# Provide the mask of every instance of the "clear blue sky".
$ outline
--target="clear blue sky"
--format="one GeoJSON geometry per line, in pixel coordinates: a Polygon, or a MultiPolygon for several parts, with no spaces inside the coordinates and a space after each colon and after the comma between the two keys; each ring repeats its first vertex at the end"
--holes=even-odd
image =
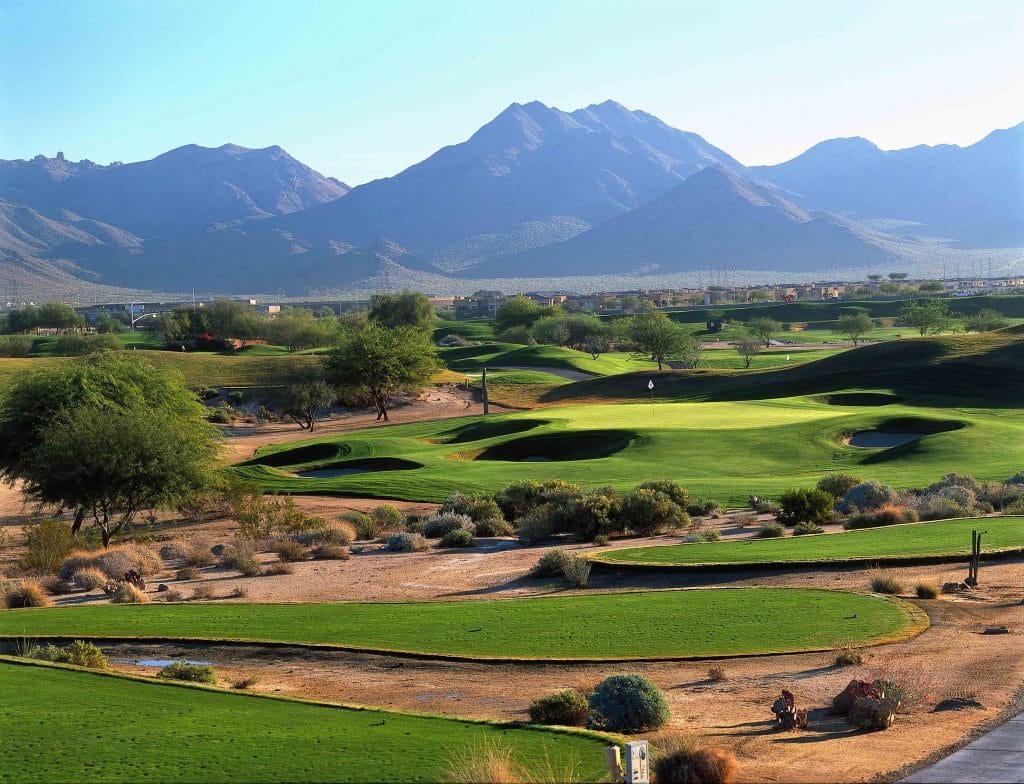
{"type": "Polygon", "coordinates": [[[229,141],[256,148],[278,143],[305,163],[354,184],[395,173],[443,146],[461,141],[511,102],[535,100],[567,110],[610,98],[696,132],[748,164],[784,161],[824,138],[860,135],[888,149],[936,142],[972,143],[991,130],[1024,121],[1024,1],[817,0],[813,2],[564,0],[506,2],[435,0],[380,2],[93,0],[0,0],[0,158],[30,157],[40,152],[103,162],[141,160],[189,142],[215,146],[229,141]]]}

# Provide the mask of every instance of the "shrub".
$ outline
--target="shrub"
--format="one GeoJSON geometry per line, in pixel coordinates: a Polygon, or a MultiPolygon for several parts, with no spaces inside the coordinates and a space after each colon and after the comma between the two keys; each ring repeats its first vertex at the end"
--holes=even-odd
{"type": "Polygon", "coordinates": [[[348,524],[330,524],[320,529],[293,534],[291,538],[305,546],[325,545],[348,546],[355,540],[355,532],[348,524]]]}
{"type": "Polygon", "coordinates": [[[289,575],[294,573],[294,566],[288,562],[278,561],[267,565],[261,572],[261,576],[276,576],[289,575]]]}
{"type": "Polygon", "coordinates": [[[43,650],[40,657],[56,663],[61,663],[96,669],[109,669],[109,660],[97,646],[90,642],[75,640],[68,648],[62,649],[52,645],[43,650]]]}
{"type": "Polygon", "coordinates": [[[189,664],[184,661],[176,661],[164,667],[157,673],[157,677],[195,683],[215,684],[216,680],[213,666],[189,664]]]}
{"type": "Polygon", "coordinates": [[[48,607],[52,605],[52,601],[41,584],[35,581],[23,580],[7,585],[3,593],[3,602],[7,609],[48,607]]]}
{"type": "Polygon", "coordinates": [[[175,589],[171,589],[158,594],[158,600],[165,602],[181,602],[184,598],[182,592],[175,589]]]}
{"type": "Polygon", "coordinates": [[[902,508],[891,504],[887,504],[871,512],[857,513],[850,516],[844,523],[844,529],[851,530],[876,527],[915,522],[918,520],[918,515],[914,510],[902,508]]]}
{"type": "Polygon", "coordinates": [[[75,548],[75,539],[71,531],[71,525],[59,520],[48,519],[29,523],[23,528],[26,541],[26,551],[20,561],[21,568],[27,572],[36,573],[51,573],[57,570],[61,564],[75,548]]]}
{"type": "Polygon", "coordinates": [[[699,499],[692,502],[685,507],[685,511],[690,515],[697,516],[707,516],[717,512],[720,508],[719,502],[709,499],[699,499]]]}
{"type": "MultiPolygon", "coordinates": [[[[184,559],[186,565],[194,567],[206,567],[212,565],[216,559],[214,554],[206,542],[201,541],[199,542],[191,542],[187,548],[184,559]]],[[[221,552],[221,558],[229,557],[234,548],[228,545],[221,552]]]]}
{"type": "Polygon", "coordinates": [[[775,538],[784,536],[785,532],[784,526],[780,523],[776,522],[765,522],[759,527],[758,536],[762,538],[775,538]]]}
{"type": "Polygon", "coordinates": [[[533,544],[551,538],[554,533],[554,525],[550,517],[550,507],[546,506],[537,509],[516,521],[516,536],[521,544],[533,544]]]}
{"type": "Polygon", "coordinates": [[[107,581],[107,576],[98,569],[86,567],[75,572],[72,578],[72,582],[79,588],[86,591],[91,591],[101,588],[107,581]]]}
{"type": "Polygon", "coordinates": [[[829,521],[832,515],[834,500],[832,495],[822,490],[816,489],[791,489],[784,492],[780,499],[780,509],[776,516],[779,521],[785,525],[793,526],[799,523],[808,523],[821,524],[829,521]]]}
{"type": "Polygon", "coordinates": [[[536,344],[536,341],[527,327],[520,325],[515,325],[499,333],[497,337],[501,342],[512,343],[524,345],[531,345],[536,344]]]}
{"type": "Polygon", "coordinates": [[[587,586],[590,577],[592,566],[591,562],[587,559],[576,556],[568,560],[563,567],[563,575],[572,587],[582,588],[587,586]]]}
{"type": "Polygon", "coordinates": [[[813,534],[818,534],[822,533],[824,529],[816,523],[810,522],[800,522],[795,525],[792,532],[794,536],[813,534]]]}
{"type": "Polygon", "coordinates": [[[27,337],[7,335],[2,335],[0,338],[0,357],[11,358],[24,358],[30,355],[33,341],[31,337],[27,337]]]}
{"type": "Polygon", "coordinates": [[[562,501],[553,512],[555,529],[572,532],[584,541],[589,541],[600,535],[606,535],[611,532],[622,529],[621,517],[622,503],[617,492],[612,487],[605,487],[562,501]]]}
{"type": "Polygon", "coordinates": [[[224,402],[217,406],[211,408],[207,418],[211,423],[222,424],[230,424],[234,421],[235,415],[234,409],[228,403],[224,402]]]}
{"type": "Polygon", "coordinates": [[[231,689],[242,690],[251,688],[261,681],[258,674],[253,673],[236,679],[231,682],[231,689]]]}
{"type": "Polygon", "coordinates": [[[835,499],[843,498],[849,490],[863,482],[862,479],[851,474],[839,473],[829,473],[820,479],[816,485],[817,489],[826,492],[835,499]]]}
{"type": "Polygon", "coordinates": [[[202,583],[194,586],[193,591],[191,596],[191,600],[205,600],[212,599],[214,595],[213,587],[208,584],[202,583]]]}
{"type": "MultiPolygon", "coordinates": [[[[466,548],[474,546],[474,540],[473,533],[467,529],[459,528],[450,531],[443,536],[440,541],[440,546],[448,548],[466,548]]],[[[413,533],[409,536],[415,536],[413,533]]]]}
{"type": "Polygon", "coordinates": [[[688,513],[663,492],[646,489],[637,489],[623,499],[621,515],[625,526],[639,535],[646,536],[660,533],[668,529],[677,529],[691,524],[688,513]]]}
{"type": "Polygon", "coordinates": [[[230,567],[238,571],[245,577],[255,577],[262,575],[262,568],[260,563],[251,552],[244,552],[235,556],[230,567]]]}
{"type": "Polygon", "coordinates": [[[695,742],[676,735],[669,738],[655,740],[653,759],[651,770],[654,780],[660,784],[730,784],[735,780],[738,764],[733,754],[726,750],[716,747],[701,747],[695,742]]]}
{"type": "Polygon", "coordinates": [[[227,400],[233,405],[241,405],[244,401],[244,393],[238,390],[234,390],[227,394],[227,400]]]}
{"type": "Polygon", "coordinates": [[[686,489],[672,480],[664,479],[662,480],[651,480],[641,483],[637,489],[647,489],[663,493],[671,499],[677,505],[685,509],[691,502],[690,494],[686,489]]]}
{"type": "Polygon", "coordinates": [[[157,553],[146,547],[136,544],[121,544],[102,551],[80,551],[71,553],[59,568],[58,575],[62,580],[70,580],[76,571],[85,568],[95,568],[101,571],[111,579],[120,580],[127,571],[136,571],[144,575],[150,575],[162,569],[162,562],[157,553]]]}
{"type": "Polygon", "coordinates": [[[898,595],[904,591],[904,586],[895,575],[890,574],[879,573],[872,577],[870,584],[872,592],[893,595],[898,595]]]}
{"type": "Polygon", "coordinates": [[[847,491],[842,498],[837,502],[836,507],[841,513],[848,514],[860,511],[870,511],[881,507],[894,501],[896,496],[895,491],[887,485],[872,481],[859,484],[847,491]]]}
{"type": "Polygon", "coordinates": [[[342,521],[346,522],[352,526],[354,530],[356,539],[367,541],[376,539],[381,535],[383,528],[375,517],[362,512],[350,512],[342,516],[342,521]]]}
{"type": "Polygon", "coordinates": [[[482,520],[475,523],[476,529],[476,535],[480,537],[504,537],[513,535],[515,530],[512,525],[502,518],[489,518],[491,519],[482,520]]]}
{"type": "Polygon", "coordinates": [[[851,666],[860,666],[863,662],[863,657],[861,653],[851,645],[847,644],[838,648],[834,662],[834,666],[839,668],[851,666]]]}
{"type": "Polygon", "coordinates": [[[560,480],[550,480],[543,482],[522,482],[511,485],[496,494],[494,498],[506,519],[518,521],[522,517],[547,504],[557,504],[582,494],[581,488],[577,485],[560,480]]]}
{"type": "Polygon", "coordinates": [[[558,549],[547,551],[534,566],[529,573],[531,577],[543,578],[548,577],[560,577],[564,575],[566,564],[572,560],[572,556],[568,552],[558,549]]]}
{"type": "Polygon", "coordinates": [[[405,518],[398,508],[390,504],[384,504],[377,507],[373,510],[372,515],[378,526],[381,532],[398,529],[403,527],[405,522],[405,518]]]}
{"type": "Polygon", "coordinates": [[[583,726],[589,715],[589,706],[587,698],[576,689],[566,689],[534,699],[529,707],[529,715],[531,723],[548,725],[583,726]]]}
{"type": "Polygon", "coordinates": [[[726,680],[726,674],[725,669],[721,666],[713,666],[708,669],[707,676],[708,680],[714,682],[718,682],[726,680]]]}
{"type": "Polygon", "coordinates": [[[611,676],[599,684],[589,699],[592,723],[599,728],[615,732],[636,733],[658,728],[670,718],[670,712],[664,694],[649,680],[637,674],[611,676]]]}
{"type": "Polygon", "coordinates": [[[937,585],[931,582],[925,581],[919,581],[915,587],[915,592],[918,599],[936,599],[939,595],[939,589],[937,585]]]}
{"type": "Polygon", "coordinates": [[[165,561],[169,561],[182,560],[186,558],[188,552],[186,546],[180,542],[170,542],[160,547],[158,553],[161,559],[165,561]]]}
{"type": "Polygon", "coordinates": [[[462,529],[472,533],[476,530],[473,522],[468,515],[450,512],[443,512],[435,515],[424,521],[423,536],[427,538],[441,538],[453,531],[462,529]]]}
{"type": "Polygon", "coordinates": [[[429,546],[423,535],[401,532],[389,536],[386,544],[387,550],[395,552],[412,552],[426,550],[429,546]]]}
{"type": "Polygon", "coordinates": [[[124,604],[149,603],[151,598],[142,590],[128,582],[115,582],[108,592],[109,599],[112,604],[124,604]]]}
{"type": "Polygon", "coordinates": [[[277,540],[273,546],[273,550],[277,555],[280,561],[285,562],[289,562],[305,560],[308,554],[305,547],[293,539],[288,538],[277,540]]]}
{"type": "Polygon", "coordinates": [[[744,529],[755,524],[756,522],[756,515],[748,512],[741,512],[733,516],[732,521],[739,528],[744,529]]]}
{"type": "Polygon", "coordinates": [[[328,542],[315,547],[312,553],[313,560],[349,560],[351,556],[347,547],[337,544],[328,542]]]}
{"type": "Polygon", "coordinates": [[[609,544],[611,539],[606,535],[602,534],[594,537],[593,544],[596,546],[605,546],[609,544]]]}
{"type": "Polygon", "coordinates": [[[473,522],[478,524],[485,521],[504,521],[504,517],[500,508],[493,498],[478,496],[469,496],[459,493],[455,493],[448,497],[438,510],[438,514],[450,513],[468,516],[473,522]]]}
{"type": "Polygon", "coordinates": [[[178,569],[175,575],[175,579],[182,581],[188,581],[197,579],[202,575],[198,568],[191,566],[187,566],[178,569]]]}

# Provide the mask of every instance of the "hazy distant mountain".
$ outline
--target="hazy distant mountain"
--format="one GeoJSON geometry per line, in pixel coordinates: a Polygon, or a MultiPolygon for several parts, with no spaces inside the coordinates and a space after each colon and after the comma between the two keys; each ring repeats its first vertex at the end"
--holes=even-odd
{"type": "Polygon", "coordinates": [[[345,196],[349,189],[341,182],[324,177],[275,146],[256,150],[228,144],[213,149],[188,144],[147,161],[100,166],[87,161],[76,163],[64,160],[62,154],[52,160],[39,155],[31,160],[0,161],[0,197],[42,210],[63,209],[117,226],[143,237],[167,237],[250,219],[266,218],[300,210],[345,196]]]}
{"type": "Polygon", "coordinates": [[[315,241],[339,240],[365,246],[382,239],[394,240],[423,258],[436,259],[452,269],[485,258],[563,240],[588,227],[632,209],[669,190],[691,174],[714,162],[742,171],[742,165],[695,134],[680,131],[643,112],[633,112],[610,100],[569,114],[538,102],[512,105],[462,143],[447,147],[399,174],[355,188],[344,200],[275,220],[277,227],[315,241]]]}
{"type": "Polygon", "coordinates": [[[750,168],[754,175],[787,191],[788,196],[804,206],[832,211],[860,220],[876,220],[888,231],[958,240],[964,247],[1014,247],[1024,245],[1024,123],[1010,129],[995,131],[973,145],[964,148],[954,145],[922,146],[886,152],[863,138],[835,139],[822,142],[791,161],[774,166],[750,168]]]}
{"type": "Polygon", "coordinates": [[[870,266],[901,258],[897,241],[834,215],[807,212],[767,188],[755,184],[718,164],[698,172],[667,193],[630,212],[611,219],[570,240],[533,251],[488,261],[463,273],[474,278],[538,276],[555,269],[562,275],[671,272],[736,266],[744,270],[778,270],[799,271],[870,266]]]}

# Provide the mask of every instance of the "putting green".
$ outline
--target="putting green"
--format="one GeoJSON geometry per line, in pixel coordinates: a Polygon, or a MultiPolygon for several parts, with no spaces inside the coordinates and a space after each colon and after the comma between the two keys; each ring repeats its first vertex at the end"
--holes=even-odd
{"type": "Polygon", "coordinates": [[[100,605],[0,612],[0,636],[61,637],[169,638],[279,642],[327,645],[341,648],[478,659],[567,660],[679,659],[828,649],[840,642],[877,643],[911,636],[928,624],[912,605],[875,596],[814,589],[745,588],[589,594],[512,600],[400,603],[100,605]]]}
{"type": "Polygon", "coordinates": [[[517,761],[534,769],[556,759],[558,772],[575,767],[580,780],[595,781],[604,779],[603,748],[607,741],[593,733],[561,731],[329,705],[205,689],[60,668],[0,662],[2,741],[0,745],[0,782],[115,782],[127,784],[188,784],[195,782],[437,782],[449,780],[448,761],[493,743],[512,750],[517,761]]]}
{"type": "MultiPolygon", "coordinates": [[[[1004,479],[1016,473],[1024,462],[1024,413],[1018,410],[917,407],[898,402],[887,405],[829,405],[829,395],[754,401],[676,402],[565,405],[512,414],[369,428],[298,443],[271,446],[231,470],[262,485],[267,492],[333,494],[439,502],[453,492],[492,493],[515,481],[562,479],[588,486],[610,485],[625,491],[645,480],[668,477],[680,482],[695,496],[712,498],[724,505],[744,505],[750,493],[774,498],[789,487],[808,487],[829,471],[846,471],[901,487],[924,486],[955,468],[986,480],[1004,479]],[[370,458],[404,459],[407,470],[376,471],[324,478],[296,478],[296,471],[320,467],[345,468],[337,461],[370,458]],[[904,446],[886,449],[866,449],[846,446],[844,436],[863,430],[924,433],[924,437],[904,446]],[[330,444],[332,457],[311,460],[308,444],[330,444]],[[453,439],[452,432],[472,429],[474,438],[453,439]]],[[[646,397],[646,378],[636,396],[646,397]]]]}
{"type": "Polygon", "coordinates": [[[987,553],[1024,551],[1024,517],[985,518],[938,521],[850,531],[841,533],[770,539],[750,539],[609,550],[593,556],[594,562],[621,565],[679,566],[742,565],[809,563],[823,564],[862,561],[883,561],[891,563],[965,558],[970,552],[972,530],[983,531],[983,551],[987,553]]]}

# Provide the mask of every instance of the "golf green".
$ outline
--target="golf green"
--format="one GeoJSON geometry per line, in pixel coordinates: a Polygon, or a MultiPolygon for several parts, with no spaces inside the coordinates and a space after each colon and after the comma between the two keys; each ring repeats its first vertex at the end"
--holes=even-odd
{"type": "Polygon", "coordinates": [[[0,661],[2,741],[0,745],[0,782],[116,782],[126,784],[189,784],[196,782],[441,782],[449,779],[449,761],[492,744],[511,749],[522,764],[544,767],[551,760],[556,771],[575,768],[581,780],[601,780],[604,774],[603,747],[607,742],[595,735],[327,705],[211,690],[80,671],[0,661]]]}
{"type": "Polygon", "coordinates": [[[526,599],[405,603],[100,605],[0,612],[0,636],[112,638],[169,638],[304,643],[355,649],[474,659],[568,660],[679,659],[827,649],[841,643],[878,643],[912,635],[923,628],[921,614],[912,605],[875,596],[815,589],[740,588],[726,589],[600,593],[526,599]]]}
{"type": "Polygon", "coordinates": [[[686,566],[709,565],[747,565],[801,563],[827,563],[861,561],[882,561],[889,562],[965,558],[970,552],[972,529],[983,532],[983,551],[987,553],[1024,551],[1024,517],[990,517],[975,519],[962,519],[910,524],[837,533],[773,539],[750,539],[609,550],[600,552],[591,560],[618,565],[686,566]]]}

